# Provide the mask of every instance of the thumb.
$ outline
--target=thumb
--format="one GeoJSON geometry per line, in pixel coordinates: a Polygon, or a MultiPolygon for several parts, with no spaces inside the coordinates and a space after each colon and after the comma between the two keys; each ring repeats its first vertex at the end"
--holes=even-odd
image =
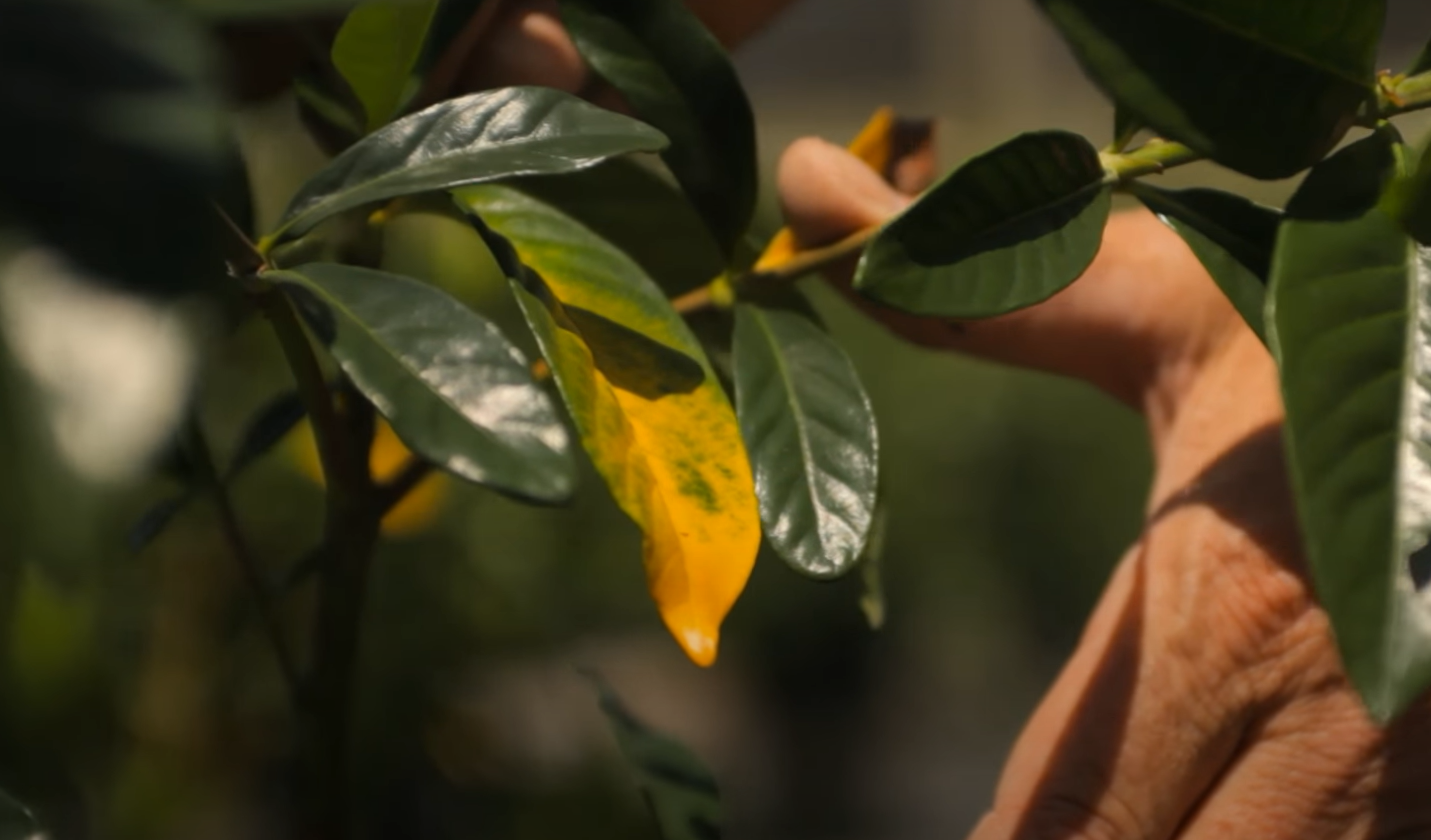
{"type": "MultiPolygon", "coordinates": [[[[855,261],[832,268],[829,278],[857,306],[901,336],[920,345],[959,350],[990,359],[1085,380],[1131,406],[1161,417],[1174,408],[1193,378],[1187,375],[1242,326],[1235,312],[1181,239],[1146,211],[1118,213],[1110,219],[1098,257],[1079,280],[1044,303],[996,318],[959,322],[909,315],[871,301],[850,288],[855,261]]],[[[780,161],[776,183],[788,222],[803,248],[824,245],[889,219],[909,203],[855,156],[825,141],[806,138],[791,145],[780,161]]]]}

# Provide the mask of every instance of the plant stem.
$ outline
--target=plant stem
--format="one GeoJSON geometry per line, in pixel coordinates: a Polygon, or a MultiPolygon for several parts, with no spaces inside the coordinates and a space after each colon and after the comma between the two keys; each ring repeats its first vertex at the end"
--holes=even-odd
{"type": "Polygon", "coordinates": [[[1118,183],[1152,174],[1160,174],[1168,169],[1203,160],[1201,155],[1185,145],[1160,139],[1154,139],[1141,146],[1128,152],[1116,154],[1103,153],[1099,156],[1113,183],[1118,183]]]}
{"type": "Polygon", "coordinates": [[[1374,127],[1378,122],[1400,115],[1431,108],[1431,72],[1407,76],[1382,75],[1378,80],[1375,100],[1364,109],[1358,120],[1358,124],[1367,127],[1374,127]]]}
{"type": "Polygon", "coordinates": [[[251,551],[230,496],[217,470],[197,416],[190,416],[183,430],[185,448],[199,473],[199,479],[209,493],[218,511],[221,530],[245,578],[276,659],[294,711],[302,712],[301,678],[295,661],[289,649],[281,620],[266,579],[251,551]]]}
{"type": "Polygon", "coordinates": [[[732,278],[722,275],[709,283],[673,300],[671,305],[678,313],[689,314],[712,307],[727,308],[738,298],[743,290],[751,289],[757,284],[776,282],[790,282],[805,275],[821,270],[861,252],[883,226],[877,225],[862,229],[847,237],[832,244],[798,252],[785,262],[763,270],[752,270],[732,278]]]}
{"type": "Polygon", "coordinates": [[[312,635],[311,669],[303,691],[304,754],[309,786],[304,836],[313,840],[342,840],[349,835],[348,746],[353,690],[369,567],[379,534],[382,511],[369,471],[369,455],[375,424],[373,407],[345,381],[343,392],[332,394],[308,338],[287,295],[259,277],[258,304],[270,320],[298,386],[315,433],[326,489],[324,529],[317,567],[319,583],[312,635]]]}
{"type": "Polygon", "coordinates": [[[347,384],[337,416],[341,456],[327,475],[327,500],[323,541],[317,572],[319,576],[318,600],[313,628],[313,655],[308,694],[308,727],[313,792],[310,835],[323,840],[339,840],[347,836],[351,811],[348,794],[349,738],[353,695],[369,569],[379,534],[381,511],[369,471],[368,460],[375,422],[373,408],[347,384]]]}
{"type": "Polygon", "coordinates": [[[342,442],[337,416],[326,379],[308,338],[287,296],[274,286],[267,285],[255,292],[255,298],[260,308],[269,320],[280,344],[313,428],[325,482],[331,484],[342,460],[342,442]]]}

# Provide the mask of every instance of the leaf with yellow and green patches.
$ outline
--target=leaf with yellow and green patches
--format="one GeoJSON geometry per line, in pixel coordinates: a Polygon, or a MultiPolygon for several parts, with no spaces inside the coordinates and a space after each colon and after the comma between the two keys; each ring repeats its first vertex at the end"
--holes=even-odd
{"type": "Polygon", "coordinates": [[[507,272],[591,458],[620,506],[643,529],[645,563],[650,590],[670,631],[694,661],[706,666],[715,660],[720,624],[748,580],[760,542],[760,527],[750,466],[736,417],[697,340],[651,279],[624,253],[556,209],[510,187],[487,186],[457,191],[458,205],[471,213],[507,272]]]}

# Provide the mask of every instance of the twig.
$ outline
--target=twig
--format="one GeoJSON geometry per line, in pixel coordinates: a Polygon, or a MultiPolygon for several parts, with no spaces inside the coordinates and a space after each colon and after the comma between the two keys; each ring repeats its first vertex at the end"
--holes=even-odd
{"type": "Polygon", "coordinates": [[[722,276],[673,300],[671,305],[678,313],[689,314],[709,308],[728,308],[741,293],[760,284],[776,282],[790,282],[807,274],[821,270],[859,253],[880,230],[880,225],[868,227],[832,244],[799,252],[783,263],[767,269],[750,271],[732,278],[722,276]]]}
{"type": "Polygon", "coordinates": [[[227,488],[220,477],[207,442],[197,417],[191,416],[186,423],[184,431],[185,445],[204,485],[212,499],[219,515],[220,527],[235,559],[245,578],[276,659],[294,712],[302,710],[302,686],[298,667],[288,647],[281,620],[266,578],[253,555],[242,528],[227,488]]]}
{"type": "Polygon", "coordinates": [[[340,471],[342,442],[337,417],[327,381],[307,336],[287,296],[275,286],[268,285],[254,293],[259,306],[268,318],[278,339],[313,427],[325,480],[330,486],[340,471]]]}

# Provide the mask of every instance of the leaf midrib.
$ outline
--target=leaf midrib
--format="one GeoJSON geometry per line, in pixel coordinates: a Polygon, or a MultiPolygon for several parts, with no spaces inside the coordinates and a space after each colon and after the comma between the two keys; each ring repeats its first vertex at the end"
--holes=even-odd
{"type": "Polygon", "coordinates": [[[800,444],[803,479],[815,517],[815,531],[823,553],[829,550],[825,543],[820,512],[821,506],[812,473],[814,461],[805,415],[797,397],[789,367],[765,315],[753,308],[751,313],[774,358],[775,365],[786,392],[786,402],[792,413],[800,444]]]}

